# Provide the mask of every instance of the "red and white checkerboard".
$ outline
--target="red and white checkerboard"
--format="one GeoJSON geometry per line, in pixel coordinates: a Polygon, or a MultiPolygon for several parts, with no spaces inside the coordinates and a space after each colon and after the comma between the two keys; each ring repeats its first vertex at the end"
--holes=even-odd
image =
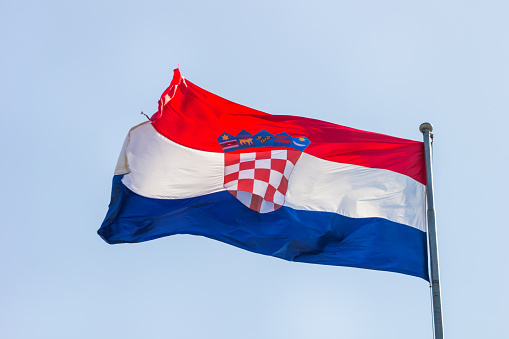
{"type": "Polygon", "coordinates": [[[284,150],[274,150],[260,151],[248,153],[225,153],[225,166],[224,187],[247,207],[260,213],[266,213],[274,211],[280,208],[284,203],[290,177],[292,171],[302,152],[298,150],[282,149],[284,150]]]}

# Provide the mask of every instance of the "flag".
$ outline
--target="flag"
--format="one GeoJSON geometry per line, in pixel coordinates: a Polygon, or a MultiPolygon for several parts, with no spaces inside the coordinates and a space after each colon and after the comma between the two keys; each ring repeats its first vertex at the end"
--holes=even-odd
{"type": "Polygon", "coordinates": [[[355,129],[313,119],[287,115],[272,115],[234,103],[202,89],[183,77],[177,68],[171,83],[160,98],[158,111],[147,121],[131,129],[124,143],[115,171],[109,209],[98,233],[109,244],[140,242],[177,234],[199,235],[227,243],[243,249],[292,261],[363,268],[403,273],[428,280],[425,217],[425,168],[423,143],[355,129]]]}

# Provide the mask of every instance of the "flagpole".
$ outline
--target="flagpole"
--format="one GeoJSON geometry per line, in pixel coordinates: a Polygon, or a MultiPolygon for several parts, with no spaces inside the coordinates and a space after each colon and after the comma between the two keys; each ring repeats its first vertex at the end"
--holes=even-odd
{"type": "Polygon", "coordinates": [[[432,162],[431,151],[433,135],[431,133],[434,127],[429,123],[426,122],[421,124],[419,128],[423,135],[424,140],[425,156],[427,183],[427,210],[428,230],[431,278],[432,299],[434,322],[434,329],[435,339],[443,339],[443,325],[441,299],[439,276],[439,266],[437,241],[436,220],[434,206],[433,184],[432,171],[432,162]]]}

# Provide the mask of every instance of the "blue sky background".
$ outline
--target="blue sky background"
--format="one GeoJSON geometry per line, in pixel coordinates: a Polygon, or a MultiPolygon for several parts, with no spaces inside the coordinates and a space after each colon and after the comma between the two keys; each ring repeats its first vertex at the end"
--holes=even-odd
{"type": "Polygon", "coordinates": [[[358,269],[293,263],[248,252],[201,237],[175,236],[144,243],[109,246],[95,234],[106,213],[114,167],[128,129],[146,119],[138,112],[152,113],[178,62],[183,75],[194,83],[225,98],[273,114],[303,115],[356,128],[422,141],[418,126],[426,120],[435,124],[434,167],[445,333],[448,338],[503,338],[507,333],[509,294],[507,198],[509,79],[509,4],[503,1],[128,1],[4,1],[0,2],[0,211],[0,337],[8,339],[59,338],[270,338],[432,338],[429,286],[424,280],[399,274],[358,269]]]}

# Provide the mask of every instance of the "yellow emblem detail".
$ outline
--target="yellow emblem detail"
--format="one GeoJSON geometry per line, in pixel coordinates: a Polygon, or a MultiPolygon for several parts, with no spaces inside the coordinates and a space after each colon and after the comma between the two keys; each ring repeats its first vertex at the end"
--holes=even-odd
{"type": "Polygon", "coordinates": [[[223,140],[228,140],[229,138],[225,133],[222,137],[223,140]]]}
{"type": "Polygon", "coordinates": [[[301,141],[305,141],[306,139],[302,137],[298,139],[301,141]]]}
{"type": "Polygon", "coordinates": [[[253,145],[252,138],[248,138],[246,139],[240,139],[240,145],[253,145]]]}

